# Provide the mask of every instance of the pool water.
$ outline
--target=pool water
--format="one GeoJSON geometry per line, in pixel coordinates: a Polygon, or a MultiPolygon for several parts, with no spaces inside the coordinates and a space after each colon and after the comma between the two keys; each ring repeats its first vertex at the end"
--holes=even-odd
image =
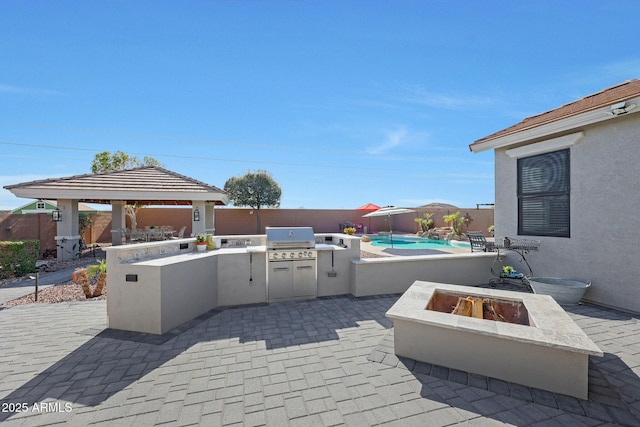
{"type": "MultiPolygon", "coordinates": [[[[469,243],[456,241],[434,240],[420,237],[400,236],[393,235],[393,248],[398,249],[436,249],[459,248],[470,248],[469,243]]],[[[391,248],[392,246],[390,236],[370,235],[372,246],[391,248]]]]}

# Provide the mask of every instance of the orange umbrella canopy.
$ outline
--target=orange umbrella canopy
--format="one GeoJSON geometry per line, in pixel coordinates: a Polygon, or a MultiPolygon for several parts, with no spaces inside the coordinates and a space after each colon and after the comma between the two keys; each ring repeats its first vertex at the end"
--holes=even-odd
{"type": "Polygon", "coordinates": [[[380,209],[380,207],[376,205],[371,203],[368,203],[364,205],[357,208],[356,209],[356,210],[371,211],[375,211],[380,209]]]}

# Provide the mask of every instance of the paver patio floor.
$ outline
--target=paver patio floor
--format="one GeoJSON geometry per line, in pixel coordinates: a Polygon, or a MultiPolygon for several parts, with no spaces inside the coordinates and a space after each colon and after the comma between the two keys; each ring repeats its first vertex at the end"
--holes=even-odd
{"type": "Polygon", "coordinates": [[[388,425],[415,426],[466,425],[640,425],[640,325],[636,316],[588,305],[567,307],[568,313],[605,353],[605,357],[590,359],[590,399],[585,401],[445,368],[396,358],[393,352],[392,322],[383,316],[399,296],[386,296],[358,299],[344,296],[306,301],[243,307],[214,311],[162,337],[106,330],[106,305],[104,301],[17,306],[0,312],[0,423],[11,425],[221,425],[272,426],[292,425],[349,426],[388,425]]]}

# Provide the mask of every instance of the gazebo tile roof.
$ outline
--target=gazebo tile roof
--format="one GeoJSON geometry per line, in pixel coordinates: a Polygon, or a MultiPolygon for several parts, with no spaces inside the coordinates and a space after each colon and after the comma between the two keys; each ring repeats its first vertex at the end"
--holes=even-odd
{"type": "MultiPolygon", "coordinates": [[[[111,199],[118,200],[124,200],[128,203],[157,204],[189,204],[193,196],[198,194],[202,196],[209,194],[219,196],[225,196],[225,192],[217,187],[157,166],[144,166],[137,168],[93,174],[86,174],[32,181],[18,184],[5,186],[9,191],[43,191],[43,197],[47,197],[47,193],[59,191],[87,191],[86,198],[79,197],[81,201],[89,203],[109,203],[111,199]],[[121,192],[121,198],[114,198],[114,192],[121,192]]],[[[219,201],[220,197],[211,199],[219,201]]]]}

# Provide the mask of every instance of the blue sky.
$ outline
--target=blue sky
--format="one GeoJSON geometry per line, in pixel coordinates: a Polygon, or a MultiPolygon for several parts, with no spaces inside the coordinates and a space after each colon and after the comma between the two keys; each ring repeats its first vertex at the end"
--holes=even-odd
{"type": "MultiPolygon", "coordinates": [[[[366,203],[413,207],[432,202],[447,202],[464,208],[494,201],[493,153],[471,154],[469,143],[537,114],[640,75],[640,53],[634,33],[640,13],[639,1],[331,1],[240,1],[42,1],[0,0],[0,186],[33,180],[87,173],[96,152],[121,150],[132,155],[155,157],[168,169],[222,188],[228,178],[257,170],[269,171],[282,188],[281,208],[354,208],[366,203]]],[[[28,202],[0,189],[0,209],[11,209],[28,202]]]]}

